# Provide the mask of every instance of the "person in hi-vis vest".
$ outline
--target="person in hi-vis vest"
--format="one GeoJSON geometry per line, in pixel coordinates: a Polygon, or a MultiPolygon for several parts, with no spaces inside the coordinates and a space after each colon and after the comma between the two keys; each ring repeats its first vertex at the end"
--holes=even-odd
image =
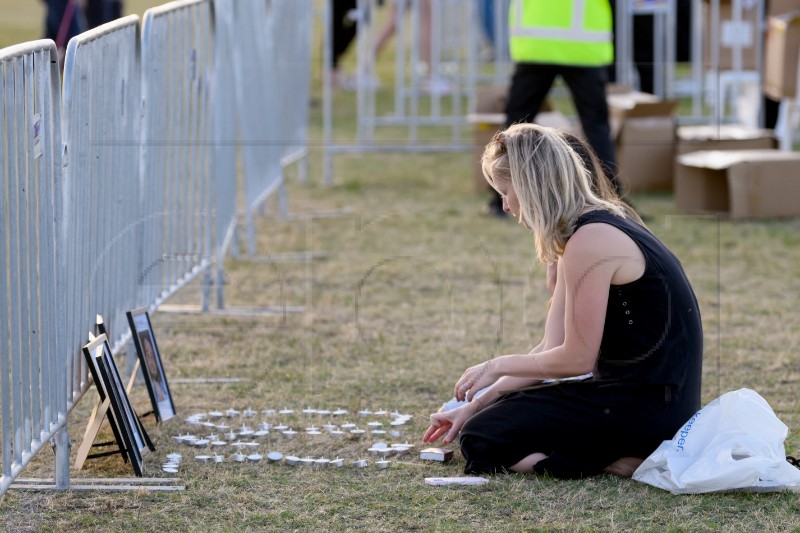
{"type": "MultiPolygon", "coordinates": [[[[568,86],[586,138],[600,160],[617,190],[621,193],[616,176],[616,162],[614,145],[611,138],[606,97],[607,66],[613,62],[612,14],[609,0],[511,0],[509,11],[509,49],[515,66],[506,106],[506,127],[518,122],[533,122],[556,77],[560,75],[568,86]]],[[[502,215],[502,201],[496,194],[489,205],[491,213],[502,215]]]]}

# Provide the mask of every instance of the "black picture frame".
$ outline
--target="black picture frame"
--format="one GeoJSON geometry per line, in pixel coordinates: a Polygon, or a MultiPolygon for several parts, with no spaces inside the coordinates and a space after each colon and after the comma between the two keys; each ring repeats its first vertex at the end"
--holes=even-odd
{"type": "Polygon", "coordinates": [[[168,420],[176,415],[176,410],[172,397],[162,359],[158,348],[147,308],[137,308],[126,313],[131,331],[134,344],[152,405],[152,409],[157,421],[161,422],[168,420]]]}
{"type": "Polygon", "coordinates": [[[113,359],[106,335],[102,333],[82,348],[92,373],[97,389],[104,401],[108,397],[111,416],[109,418],[119,447],[123,454],[133,467],[135,475],[142,477],[144,473],[143,468],[142,452],[147,449],[152,449],[152,444],[140,422],[129,400],[113,359]]]}
{"type": "MultiPolygon", "coordinates": [[[[82,349],[83,353],[101,402],[105,402],[109,395],[102,377],[98,361],[93,354],[102,347],[103,340],[92,334],[90,334],[89,342],[82,349]]],[[[129,463],[131,453],[127,439],[123,437],[123,431],[120,425],[122,421],[114,413],[113,409],[108,418],[114,437],[124,461],[129,463]]]]}

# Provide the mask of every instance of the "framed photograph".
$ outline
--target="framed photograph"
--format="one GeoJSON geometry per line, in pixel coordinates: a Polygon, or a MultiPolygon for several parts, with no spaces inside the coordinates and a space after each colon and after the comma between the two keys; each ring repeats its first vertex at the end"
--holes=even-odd
{"type": "MultiPolygon", "coordinates": [[[[95,358],[94,353],[103,349],[102,343],[94,334],[90,333],[89,343],[84,346],[82,350],[91,374],[94,383],[102,404],[109,396],[103,381],[99,366],[99,361],[95,358]]],[[[124,438],[119,419],[112,411],[108,417],[109,422],[116,442],[125,462],[129,462],[129,448],[126,438],[124,438]]],[[[91,440],[95,439],[94,434],[91,440]]]]}
{"type": "Polygon", "coordinates": [[[87,344],[83,349],[84,355],[87,359],[98,391],[103,399],[108,398],[112,423],[112,429],[116,426],[115,437],[121,450],[132,465],[136,475],[141,477],[143,473],[142,451],[152,446],[131,405],[115,364],[105,335],[101,334],[87,344]]]}
{"type": "Polygon", "coordinates": [[[163,364],[153,331],[151,322],[146,308],[140,308],[127,312],[128,319],[133,339],[146,385],[149,393],[155,416],[158,421],[165,421],[175,416],[176,412],[163,364]]]}

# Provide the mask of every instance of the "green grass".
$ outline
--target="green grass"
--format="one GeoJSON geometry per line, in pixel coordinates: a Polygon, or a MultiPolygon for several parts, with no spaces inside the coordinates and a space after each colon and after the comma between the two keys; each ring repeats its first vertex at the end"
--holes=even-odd
{"type": "MultiPolygon", "coordinates": [[[[460,475],[464,462],[458,453],[450,465],[424,464],[413,456],[400,459],[388,471],[310,470],[265,464],[198,465],[191,460],[192,450],[172,443],[170,436],[189,430],[182,417],[211,409],[304,407],[394,409],[415,415],[400,438],[419,445],[428,415],[450,396],[453,384],[464,368],[493,355],[526,349],[538,342],[545,316],[544,268],[536,262],[530,233],[512,222],[479,215],[486,196],[476,191],[470,154],[337,156],[334,186],[321,184],[321,154],[316,149],[310,157],[310,183],[298,184],[293,168],[288,175],[291,218],[267,215],[258,219],[258,251],[262,256],[301,251],[324,252],[326,257],[312,262],[271,263],[228,260],[226,295],[228,306],[304,306],[304,313],[249,318],[227,318],[156,313],[152,318],[180,416],[159,426],[145,419],[158,451],[146,456],[147,475],[157,476],[167,453],[178,451],[186,457],[179,476],[188,488],[183,493],[27,492],[12,490],[0,502],[0,529],[12,531],[354,530],[519,531],[800,531],[800,501],[796,494],[725,494],[677,496],[628,480],[606,477],[567,482],[519,475],[497,477],[483,487],[428,487],[423,477],[460,475]],[[186,384],[178,378],[239,377],[240,384],[186,384]],[[334,210],[346,210],[342,217],[314,218],[334,210]]],[[[649,225],[681,259],[698,293],[706,332],[703,402],[727,391],[749,386],[763,395],[790,429],[786,452],[800,451],[798,396],[800,377],[800,331],[796,309],[800,287],[800,220],[733,222],[684,215],[676,212],[671,194],[635,195],[634,204],[649,217],[649,225]]],[[[325,453],[350,460],[363,456],[372,440],[313,443],[302,436],[290,444],[276,439],[264,447],[298,455],[325,453]]],[[[72,478],[131,476],[131,470],[117,456],[91,461],[72,478]]],[[[95,398],[92,390],[70,417],[70,434],[76,450],[95,398]]],[[[337,134],[345,140],[352,131],[354,96],[339,92],[337,134]]],[[[25,473],[25,477],[51,477],[53,453],[46,449],[25,473]]],[[[312,147],[321,143],[319,106],[313,108],[312,147]]],[[[199,292],[194,284],[176,297],[177,302],[199,302],[199,292]]],[[[149,404],[141,384],[134,389],[133,402],[139,410],[149,404]]],[[[298,429],[310,424],[301,418],[290,420],[298,429]]]]}

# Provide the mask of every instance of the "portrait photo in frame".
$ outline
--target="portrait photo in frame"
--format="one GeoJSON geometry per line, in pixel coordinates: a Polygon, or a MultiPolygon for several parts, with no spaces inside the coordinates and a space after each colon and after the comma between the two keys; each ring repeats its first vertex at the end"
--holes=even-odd
{"type": "Polygon", "coordinates": [[[139,308],[127,312],[128,321],[131,329],[134,344],[151,401],[155,416],[158,421],[165,421],[175,416],[176,412],[163,364],[153,331],[147,308],[139,308]]]}
{"type": "Polygon", "coordinates": [[[83,352],[93,377],[98,392],[104,401],[108,397],[111,417],[109,417],[118,445],[124,456],[132,464],[135,475],[143,477],[143,469],[142,452],[153,447],[130,402],[113,359],[106,335],[102,334],[96,337],[83,347],[83,352]]]}

